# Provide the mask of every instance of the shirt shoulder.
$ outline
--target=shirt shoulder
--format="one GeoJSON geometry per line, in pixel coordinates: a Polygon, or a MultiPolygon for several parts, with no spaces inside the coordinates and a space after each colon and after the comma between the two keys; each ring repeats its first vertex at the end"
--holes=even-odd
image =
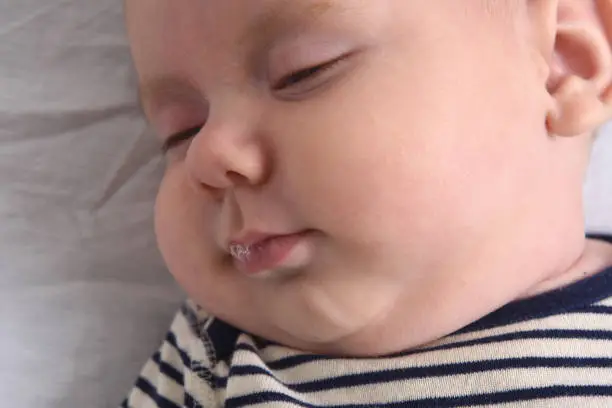
{"type": "Polygon", "coordinates": [[[159,348],[146,363],[132,389],[123,403],[121,407],[132,408],[147,408],[166,407],[170,408],[191,407],[218,407],[216,393],[218,381],[214,371],[217,361],[215,349],[206,333],[208,328],[214,319],[191,301],[186,301],[175,316],[167,333],[159,348]]]}

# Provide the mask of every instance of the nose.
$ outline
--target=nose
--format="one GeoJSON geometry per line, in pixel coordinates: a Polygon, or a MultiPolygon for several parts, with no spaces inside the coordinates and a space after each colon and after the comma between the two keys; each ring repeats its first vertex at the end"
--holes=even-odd
{"type": "Polygon", "coordinates": [[[264,183],[271,166],[263,141],[257,137],[257,131],[244,124],[239,124],[240,118],[236,118],[232,121],[216,122],[210,121],[193,139],[188,149],[185,161],[188,172],[194,182],[201,187],[218,192],[242,185],[256,186],[264,183]]]}

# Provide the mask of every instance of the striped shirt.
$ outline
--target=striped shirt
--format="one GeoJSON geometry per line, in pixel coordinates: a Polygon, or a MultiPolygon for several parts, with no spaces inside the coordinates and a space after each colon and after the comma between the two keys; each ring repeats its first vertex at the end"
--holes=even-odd
{"type": "Polygon", "coordinates": [[[185,304],[175,318],[162,346],[146,364],[135,386],[122,406],[128,408],[171,408],[252,407],[433,407],[507,406],[518,407],[612,407],[612,267],[596,275],[558,290],[509,304],[457,332],[419,349],[386,357],[353,359],[314,355],[278,345],[248,334],[202,312],[189,301],[185,304]]]}

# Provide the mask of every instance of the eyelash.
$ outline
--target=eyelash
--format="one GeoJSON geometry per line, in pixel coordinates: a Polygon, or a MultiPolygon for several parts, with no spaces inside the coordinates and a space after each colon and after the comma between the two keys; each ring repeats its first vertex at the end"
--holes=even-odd
{"type": "Polygon", "coordinates": [[[167,138],[164,142],[162,146],[162,151],[164,154],[183,143],[190,140],[194,137],[201,131],[203,126],[196,126],[177,133],[167,138]]]}
{"type": "Polygon", "coordinates": [[[280,91],[296,85],[306,80],[312,79],[317,76],[332,68],[343,59],[345,58],[345,56],[341,56],[330,61],[293,72],[283,77],[273,86],[273,90],[280,91]]]}

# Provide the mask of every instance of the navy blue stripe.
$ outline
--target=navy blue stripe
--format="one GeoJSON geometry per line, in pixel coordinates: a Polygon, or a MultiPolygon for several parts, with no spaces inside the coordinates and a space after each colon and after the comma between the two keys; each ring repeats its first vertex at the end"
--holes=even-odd
{"type": "MultiPolygon", "coordinates": [[[[300,400],[298,400],[287,395],[273,392],[262,392],[258,393],[254,393],[239,397],[228,398],[225,403],[225,408],[238,408],[261,404],[263,403],[280,402],[285,402],[293,404],[293,405],[308,408],[323,408],[323,406],[313,405],[300,400]]],[[[324,406],[329,408],[329,405],[324,406]]],[[[371,407],[373,405],[367,405],[371,407]]]]}
{"type": "MultiPolygon", "coordinates": [[[[324,355],[306,354],[293,355],[295,356],[284,357],[274,361],[266,362],[266,364],[273,370],[281,370],[290,368],[294,368],[300,365],[312,362],[337,360],[339,358],[324,355]]],[[[236,351],[245,351],[259,355],[259,351],[248,344],[240,343],[236,347],[236,351]]],[[[351,358],[340,359],[343,360],[351,360],[351,358]]]]}
{"type": "Polygon", "coordinates": [[[399,354],[392,357],[403,357],[428,352],[468,347],[496,343],[500,343],[518,340],[608,340],[612,341],[612,331],[596,330],[536,330],[515,332],[469,340],[416,350],[399,354]]]}
{"type": "Polygon", "coordinates": [[[611,244],[612,244],[612,235],[608,234],[598,233],[590,233],[586,234],[587,238],[595,240],[599,240],[607,242],[611,244]]]}
{"type": "Polygon", "coordinates": [[[188,302],[184,302],[180,309],[181,314],[184,316],[193,332],[199,334],[201,326],[202,328],[205,323],[213,317],[200,321],[195,310],[192,309],[188,304],[188,302]]]}
{"type": "Polygon", "coordinates": [[[185,396],[185,407],[194,408],[203,408],[201,404],[200,404],[191,397],[191,395],[187,394],[185,396]]]}
{"type": "Polygon", "coordinates": [[[193,333],[197,337],[205,335],[212,345],[213,349],[208,351],[215,354],[212,357],[217,361],[223,361],[229,364],[233,353],[235,344],[242,331],[223,321],[212,316],[210,316],[202,320],[196,315],[198,314],[186,303],[181,307],[181,312],[185,317],[189,324],[193,333]],[[206,326],[206,332],[202,333],[204,330],[206,326]]]}
{"type": "Polygon", "coordinates": [[[157,407],[162,408],[182,408],[178,405],[164,397],[159,395],[155,387],[148,381],[141,377],[137,381],[135,387],[140,390],[147,395],[156,403],[157,407]]]}
{"type": "Polygon", "coordinates": [[[214,388],[225,388],[227,382],[227,378],[221,377],[218,376],[209,369],[201,365],[196,368],[192,366],[192,361],[188,354],[178,346],[175,334],[172,332],[168,332],[166,339],[167,344],[173,347],[178,353],[184,366],[188,368],[197,374],[214,388]]]}
{"type": "Polygon", "coordinates": [[[608,306],[598,306],[597,305],[593,306],[587,307],[581,310],[581,312],[587,313],[598,314],[612,314],[612,307],[608,306]]]}
{"type": "Polygon", "coordinates": [[[235,350],[235,346],[238,338],[241,333],[238,329],[218,319],[213,319],[206,333],[213,346],[215,355],[217,361],[225,361],[229,366],[233,354],[235,350]]]}
{"type": "Polygon", "coordinates": [[[191,371],[197,375],[201,379],[205,381],[211,388],[216,389],[224,389],[227,385],[228,377],[217,376],[214,372],[210,370],[206,367],[201,365],[195,365],[195,364],[191,367],[191,371]]]}
{"type": "MultiPolygon", "coordinates": [[[[414,400],[408,400],[390,403],[379,403],[374,406],[378,408],[442,408],[478,406],[489,406],[493,404],[498,404],[529,401],[534,400],[550,400],[555,398],[578,397],[612,397],[612,386],[556,386],[544,388],[517,390],[495,393],[446,398],[437,398],[414,400]]],[[[273,392],[261,392],[228,399],[225,406],[229,408],[237,408],[274,402],[286,402],[298,406],[306,408],[371,408],[374,403],[363,404],[315,405],[292,398],[286,395],[273,392]]]]}
{"type": "Polygon", "coordinates": [[[160,351],[158,351],[153,355],[152,360],[154,362],[158,365],[159,371],[166,376],[170,378],[183,387],[184,383],[183,374],[171,365],[161,359],[160,351]]]}
{"type": "MultiPolygon", "coordinates": [[[[504,334],[457,342],[394,354],[384,358],[392,358],[405,357],[428,352],[461,348],[494,343],[501,343],[510,341],[531,339],[538,340],[574,339],[579,340],[612,340],[612,331],[578,330],[532,330],[504,334]]],[[[333,357],[308,354],[306,355],[298,355],[286,357],[267,363],[271,370],[281,370],[292,369],[304,364],[321,361],[327,362],[338,359],[333,357]]],[[[239,344],[237,349],[254,353],[258,352],[249,345],[245,344],[239,344]]],[[[373,363],[379,362],[382,358],[372,359],[373,363]]],[[[355,358],[351,360],[370,360],[362,358],[355,358]]]]}
{"type": "Polygon", "coordinates": [[[332,360],[321,356],[311,355],[297,355],[288,357],[269,363],[269,367],[273,370],[283,370],[295,368],[302,365],[314,362],[318,362],[332,360]]]}
{"type": "MultiPolygon", "coordinates": [[[[156,363],[159,367],[160,373],[172,379],[184,388],[184,381],[183,374],[177,370],[172,366],[161,359],[159,352],[156,352],[152,358],[152,361],[156,363]]],[[[185,401],[193,401],[189,404],[186,405],[191,408],[196,408],[200,406],[184,389],[185,401]]]]}
{"type": "Polygon", "coordinates": [[[438,407],[442,408],[459,407],[488,406],[495,404],[503,404],[537,400],[550,400],[555,398],[580,397],[612,397],[612,386],[554,386],[552,387],[515,390],[496,393],[447,398],[432,399],[416,401],[410,404],[403,404],[381,405],[381,408],[420,407],[438,407]]]}
{"type": "Polygon", "coordinates": [[[598,302],[612,296],[612,266],[599,273],[565,287],[530,298],[510,303],[456,332],[461,333],[473,332],[507,325],[534,319],[542,318],[558,314],[577,312],[598,302]]]}
{"type": "Polygon", "coordinates": [[[307,364],[313,362],[329,361],[335,359],[328,357],[324,356],[312,355],[294,355],[296,356],[285,357],[281,359],[267,363],[271,370],[283,370],[295,368],[301,365],[307,364]]]}
{"type": "MultiPolygon", "coordinates": [[[[469,362],[421,367],[414,367],[401,369],[376,371],[319,379],[292,385],[286,385],[296,392],[317,392],[340,388],[347,388],[368,385],[436,377],[478,373],[511,369],[564,368],[612,368],[612,359],[606,358],[513,358],[497,360],[469,362]]],[[[235,376],[263,375],[274,378],[270,372],[257,366],[234,366],[230,375],[235,376]]]]}
{"type": "Polygon", "coordinates": [[[185,367],[190,367],[191,361],[191,360],[187,352],[180,348],[175,334],[171,331],[169,331],[166,336],[166,337],[165,341],[177,351],[180,357],[182,362],[185,367]]]}
{"type": "Polygon", "coordinates": [[[122,403],[121,402],[120,408],[131,408],[128,406],[128,402],[126,398],[122,403]]]}

